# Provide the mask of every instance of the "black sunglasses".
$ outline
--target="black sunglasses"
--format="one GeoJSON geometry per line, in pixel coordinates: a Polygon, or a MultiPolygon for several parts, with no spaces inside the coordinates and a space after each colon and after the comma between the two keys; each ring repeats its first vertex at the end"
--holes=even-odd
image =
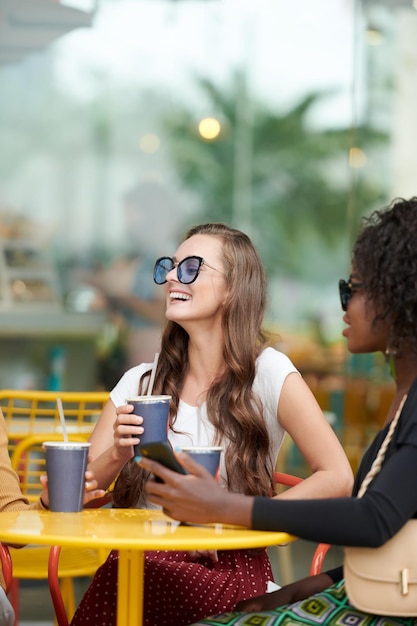
{"type": "Polygon", "coordinates": [[[212,269],[220,273],[223,273],[207,263],[202,257],[196,256],[188,256],[179,262],[175,262],[173,258],[169,257],[162,257],[158,259],[155,264],[153,278],[155,283],[161,285],[167,282],[167,274],[175,268],[177,268],[177,274],[179,282],[183,284],[190,284],[196,280],[203,264],[212,269]]]}
{"type": "Polygon", "coordinates": [[[362,287],[362,283],[355,283],[350,279],[347,281],[343,279],[339,279],[339,291],[341,306],[343,311],[347,311],[348,306],[353,294],[354,290],[358,289],[358,288],[362,287]]]}

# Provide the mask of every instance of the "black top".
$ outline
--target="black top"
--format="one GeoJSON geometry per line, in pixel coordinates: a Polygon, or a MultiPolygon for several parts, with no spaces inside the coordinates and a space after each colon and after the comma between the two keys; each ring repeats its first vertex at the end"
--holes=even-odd
{"type": "MultiPolygon", "coordinates": [[[[385,543],[411,518],[417,517],[417,378],[410,390],[380,471],[370,484],[362,498],[355,497],[363,480],[371,466],[390,425],[379,432],[362,459],[353,488],[352,497],[328,499],[298,500],[278,500],[256,497],[252,514],[252,528],[258,530],[280,530],[308,540],[344,546],[355,546],[376,547],[385,543]]],[[[343,574],[341,570],[327,573],[335,580],[341,578],[343,574]]]]}

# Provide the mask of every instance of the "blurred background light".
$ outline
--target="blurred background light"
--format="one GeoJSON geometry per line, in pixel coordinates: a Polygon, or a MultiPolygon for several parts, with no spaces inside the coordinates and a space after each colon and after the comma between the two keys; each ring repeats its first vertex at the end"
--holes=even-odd
{"type": "Polygon", "coordinates": [[[201,137],[206,140],[213,140],[217,138],[220,134],[221,128],[220,122],[216,119],[211,117],[206,117],[201,120],[198,125],[198,130],[201,137]]]}
{"type": "Polygon", "coordinates": [[[352,147],[349,151],[349,163],[350,167],[355,168],[360,168],[365,166],[367,159],[365,152],[361,149],[357,147],[352,147]]]}
{"type": "Polygon", "coordinates": [[[155,153],[160,149],[161,141],[158,135],[151,133],[147,133],[141,137],[139,143],[140,147],[143,152],[151,154],[151,153],[155,153]]]}

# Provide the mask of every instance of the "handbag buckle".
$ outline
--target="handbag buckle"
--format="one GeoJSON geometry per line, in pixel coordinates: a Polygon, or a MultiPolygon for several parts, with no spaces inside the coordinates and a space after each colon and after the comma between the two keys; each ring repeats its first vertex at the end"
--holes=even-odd
{"type": "Polygon", "coordinates": [[[406,567],[400,571],[400,587],[401,595],[407,595],[409,590],[408,587],[409,575],[409,571],[406,567]]]}

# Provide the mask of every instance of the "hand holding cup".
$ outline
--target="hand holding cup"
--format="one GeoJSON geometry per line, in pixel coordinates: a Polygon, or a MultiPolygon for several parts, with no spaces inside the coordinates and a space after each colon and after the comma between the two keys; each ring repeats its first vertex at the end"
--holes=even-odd
{"type": "Polygon", "coordinates": [[[83,503],[104,495],[103,490],[95,490],[96,482],[91,471],[87,469],[88,455],[90,442],[70,442],[50,441],[43,444],[45,450],[48,494],[46,497],[44,483],[43,503],[48,504],[45,500],[49,500],[49,507],[51,511],[60,512],[78,512],[82,510],[83,503]],[[89,492],[88,497],[85,492],[89,492]]]}
{"type": "Polygon", "coordinates": [[[141,445],[155,442],[168,441],[168,422],[171,396],[167,395],[147,395],[145,396],[138,396],[131,398],[127,398],[126,402],[134,407],[133,413],[143,418],[142,424],[144,431],[140,438],[139,444],[134,445],[134,457],[141,456],[140,449],[141,445]]]}
{"type": "MultiPolygon", "coordinates": [[[[106,491],[98,488],[98,484],[93,471],[92,471],[87,464],[85,475],[83,503],[84,506],[95,500],[102,498],[106,496],[106,491]]],[[[49,509],[49,499],[48,480],[46,475],[39,476],[42,487],[42,491],[40,495],[41,500],[44,506],[49,509]]],[[[93,459],[89,456],[88,460],[89,464],[93,459]]]]}

